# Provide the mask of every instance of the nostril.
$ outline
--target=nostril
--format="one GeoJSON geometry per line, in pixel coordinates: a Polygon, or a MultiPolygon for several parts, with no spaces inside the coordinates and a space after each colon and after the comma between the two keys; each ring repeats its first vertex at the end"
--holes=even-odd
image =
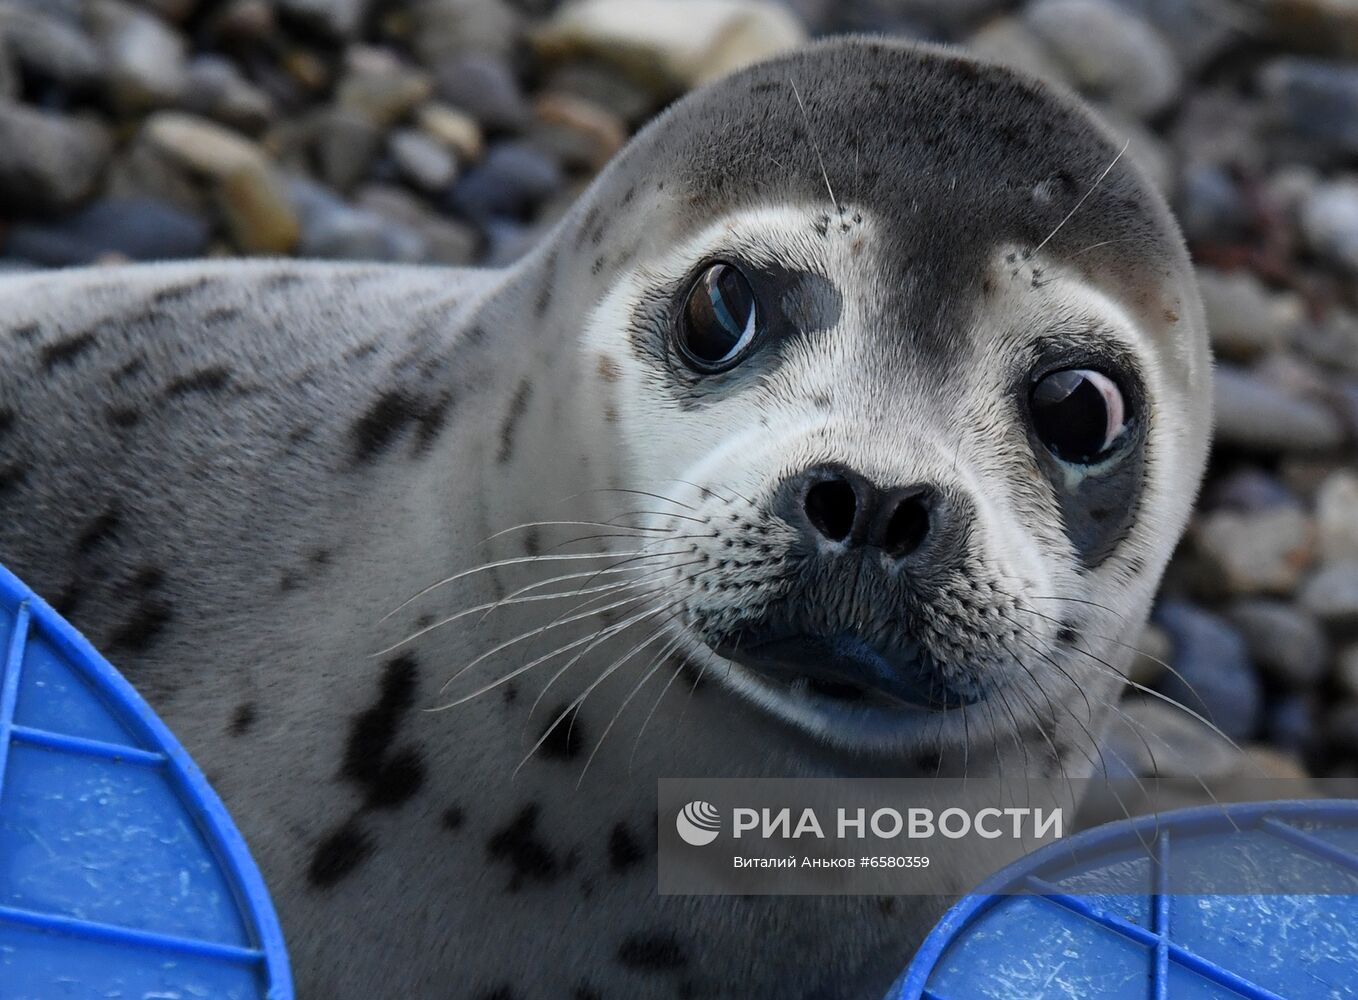
{"type": "Polygon", "coordinates": [[[928,506],[921,497],[909,497],[900,501],[892,512],[885,527],[882,548],[892,558],[902,558],[916,551],[923,542],[929,531],[930,517],[928,506]]]}
{"type": "Polygon", "coordinates": [[[840,477],[821,481],[813,485],[807,492],[804,502],[806,515],[816,530],[831,541],[840,542],[848,538],[852,531],[857,511],[857,497],[851,484],[840,477]]]}

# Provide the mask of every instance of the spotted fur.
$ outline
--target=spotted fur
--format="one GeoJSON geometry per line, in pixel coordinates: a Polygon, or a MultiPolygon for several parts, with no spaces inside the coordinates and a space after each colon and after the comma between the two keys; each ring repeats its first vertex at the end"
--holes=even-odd
{"type": "MultiPolygon", "coordinates": [[[[269,262],[98,269],[0,278],[0,556],[114,657],[210,772],[258,858],[278,905],[302,996],[349,1000],[444,995],[521,1000],[650,996],[811,997],[878,996],[945,901],[939,898],[683,898],[655,894],[656,778],[936,773],[1019,767],[1013,743],[1053,748],[1045,767],[1076,773],[1118,687],[1117,671],[1188,510],[1206,449],[1207,362],[1201,314],[1184,251],[1163,203],[1082,109],[1038,83],[948,52],[854,39],[824,44],[733,76],[672,106],[622,153],[541,248],[507,271],[474,271],[269,262]],[[941,663],[1006,696],[1009,715],[888,719],[829,712],[762,683],[713,651],[753,615],[796,601],[805,613],[890,633],[906,607],[941,663]],[[1108,506],[1044,469],[1015,411],[1013,387],[1040,340],[1094,339],[1132,359],[1151,411],[1129,515],[1070,530],[1084,511],[1108,506]],[[960,528],[934,566],[885,590],[833,585],[778,511],[780,484],[814,462],[840,462],[887,485],[927,480],[956,498],[960,528]],[[765,276],[778,329],[754,366],[703,379],[679,364],[666,339],[688,278],[706,259],[737,256],[765,276]]],[[[938,870],[932,891],[953,891],[961,873],[938,870]]]]}

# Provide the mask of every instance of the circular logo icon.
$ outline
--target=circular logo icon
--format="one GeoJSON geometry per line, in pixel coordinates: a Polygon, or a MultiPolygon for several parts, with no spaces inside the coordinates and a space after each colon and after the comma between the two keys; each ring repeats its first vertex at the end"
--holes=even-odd
{"type": "Polygon", "coordinates": [[[686,843],[693,846],[704,846],[710,844],[719,835],[721,826],[720,815],[716,807],[705,801],[693,801],[684,806],[677,815],[676,822],[677,832],[686,843]]]}

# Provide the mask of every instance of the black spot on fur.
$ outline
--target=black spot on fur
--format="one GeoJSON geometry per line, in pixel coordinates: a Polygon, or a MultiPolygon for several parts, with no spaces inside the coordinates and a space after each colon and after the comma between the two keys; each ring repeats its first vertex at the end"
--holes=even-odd
{"type": "Polygon", "coordinates": [[[423,786],[426,772],[422,754],[414,748],[393,748],[403,719],[412,707],[418,683],[418,668],[413,656],[403,655],[390,660],[384,668],[378,700],[374,705],[353,717],[339,775],[364,789],[364,808],[394,808],[410,800],[423,786]]]}
{"type": "Polygon", "coordinates": [[[61,615],[69,619],[76,611],[83,600],[84,592],[78,581],[73,580],[66,585],[53,602],[52,607],[61,615]]]}
{"type": "Polygon", "coordinates": [[[48,345],[41,351],[41,358],[44,368],[50,371],[61,365],[70,364],[83,353],[93,347],[96,341],[94,333],[85,332],[48,345]]]}
{"type": "Polygon", "coordinates": [[[257,714],[256,705],[252,702],[246,702],[237,706],[229,723],[228,732],[233,736],[241,736],[248,732],[256,720],[257,714]]]}
{"type": "Polygon", "coordinates": [[[518,994],[507,984],[501,984],[491,989],[478,994],[476,1000],[519,1000],[518,994]]]}
{"type": "Polygon", "coordinates": [[[171,608],[165,601],[149,600],[140,603],[135,607],[131,616],[113,632],[109,640],[109,648],[137,652],[145,650],[156,640],[169,624],[173,617],[171,608]]]}
{"type": "Polygon", "coordinates": [[[371,707],[353,717],[342,766],[342,776],[360,783],[368,783],[380,777],[382,763],[396,738],[401,720],[413,705],[418,681],[418,667],[412,655],[401,655],[390,660],[383,669],[378,701],[371,707]]]}
{"type": "Polygon", "coordinates": [[[368,808],[381,809],[394,808],[403,804],[415,796],[423,785],[425,778],[425,767],[422,754],[418,750],[406,748],[397,752],[383,762],[379,772],[369,784],[365,804],[368,808]]]}
{"type": "Polygon", "coordinates": [[[224,366],[212,366],[189,373],[172,380],[165,389],[163,396],[167,399],[200,392],[219,392],[230,383],[230,373],[224,366]]]}
{"type": "Polygon", "coordinates": [[[664,933],[634,934],[626,938],[619,947],[617,956],[619,963],[626,967],[641,971],[666,972],[677,970],[686,966],[688,960],[683,948],[672,935],[664,933]]]}
{"type": "Polygon", "coordinates": [[[551,713],[547,724],[549,728],[542,734],[546,736],[538,751],[541,756],[561,760],[569,760],[574,758],[582,751],[585,739],[584,728],[579,717],[580,707],[567,704],[560,704],[551,713]]]}
{"type": "Polygon", "coordinates": [[[571,994],[571,1000],[602,1000],[602,994],[587,984],[582,983],[575,988],[571,994]]]}
{"type": "Polygon", "coordinates": [[[145,368],[145,359],[138,357],[130,360],[117,369],[114,375],[114,381],[121,383],[129,379],[142,372],[145,368]]]}
{"type": "Polygon", "coordinates": [[[106,412],[109,424],[117,428],[126,429],[136,425],[142,418],[142,412],[133,407],[110,407],[106,412]]]}
{"type": "Polygon", "coordinates": [[[282,291],[301,283],[303,279],[300,275],[290,272],[281,272],[267,278],[260,284],[265,291],[282,291]]]}
{"type": "Polygon", "coordinates": [[[136,590],[145,591],[151,590],[159,587],[164,583],[165,577],[164,571],[155,566],[144,566],[138,570],[131,580],[131,584],[136,590]]]}
{"type": "Polygon", "coordinates": [[[510,889],[516,891],[529,882],[548,884],[557,880],[560,874],[560,866],[551,848],[538,836],[536,828],[539,812],[538,804],[529,804],[522,809],[509,824],[494,832],[486,843],[487,856],[492,860],[507,865],[511,872],[510,889]]]}
{"type": "Polygon", "coordinates": [[[13,410],[8,408],[0,408],[0,434],[4,434],[11,430],[15,422],[15,414],[13,410]]]}
{"type": "Polygon", "coordinates": [[[509,410],[500,430],[500,443],[496,458],[497,463],[504,464],[512,457],[518,424],[526,411],[532,392],[532,384],[524,379],[519,385],[511,402],[509,410]]]}
{"type": "Polygon", "coordinates": [[[535,528],[529,528],[524,532],[523,539],[523,548],[526,554],[531,555],[538,555],[541,551],[541,541],[539,531],[535,528]]]}
{"type": "Polygon", "coordinates": [[[153,304],[158,306],[185,301],[205,289],[210,283],[209,278],[201,278],[190,281],[168,286],[156,292],[152,297],[153,304]]]}
{"type": "Polygon", "coordinates": [[[517,701],[518,695],[518,690],[517,685],[512,682],[508,682],[503,687],[503,699],[506,705],[512,705],[517,701]]]}
{"type": "Polygon", "coordinates": [[[445,809],[441,817],[441,825],[443,829],[450,831],[456,831],[462,828],[465,822],[465,815],[463,809],[456,804],[445,809]]]}
{"type": "Polygon", "coordinates": [[[28,474],[27,468],[16,462],[0,465],[0,492],[19,486],[26,481],[28,474]]]}
{"type": "Polygon", "coordinates": [[[30,342],[37,339],[41,333],[41,329],[38,323],[29,323],[13,329],[13,334],[16,339],[27,342],[30,342]]]}
{"type": "Polygon", "coordinates": [[[644,852],[626,824],[619,821],[613,828],[610,834],[608,845],[609,864],[613,871],[619,873],[627,871],[644,861],[644,852]]]}
{"type": "Polygon", "coordinates": [[[116,537],[121,525],[121,514],[114,508],[110,508],[95,518],[77,538],[75,549],[78,554],[87,555],[102,543],[116,537]]]}
{"type": "Polygon", "coordinates": [[[351,819],[323,839],[313,853],[307,876],[310,884],[317,888],[327,888],[333,886],[350,874],[370,856],[373,846],[368,835],[351,819]]]}
{"type": "Polygon", "coordinates": [[[451,395],[445,394],[431,401],[418,398],[402,390],[394,390],[382,394],[352,426],[351,435],[354,459],[359,462],[369,461],[388,448],[399,435],[413,425],[417,430],[417,449],[424,450],[430,445],[445,422],[452,400],[451,395]]]}
{"type": "Polygon", "coordinates": [[[1064,625],[1059,628],[1056,636],[1057,640],[1062,643],[1068,645],[1076,643],[1079,638],[1079,634],[1077,630],[1070,625],[1064,625]]]}
{"type": "Polygon", "coordinates": [[[219,325],[236,321],[242,316],[242,310],[236,307],[218,307],[207,311],[201,318],[201,323],[205,326],[219,325]]]}

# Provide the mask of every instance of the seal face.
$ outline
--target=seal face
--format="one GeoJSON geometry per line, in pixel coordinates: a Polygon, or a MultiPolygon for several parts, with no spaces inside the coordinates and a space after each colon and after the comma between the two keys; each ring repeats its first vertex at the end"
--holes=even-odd
{"type": "MultiPolygon", "coordinates": [[[[472,997],[711,995],[879,996],[937,913],[937,900],[658,898],[649,859],[657,777],[1089,772],[1159,575],[1185,522],[1205,458],[1209,411],[1207,342],[1190,266],[1165,205],[1082,108],[1039,84],[941,50],[850,40],[814,46],[689,95],[639,135],[536,252],[505,272],[220,262],[17,277],[0,280],[0,555],[117,660],[207,768],[259,860],[278,904],[303,997],[426,996],[456,986],[472,997]]],[[[939,895],[962,891],[968,873],[936,865],[924,886],[939,895]]],[[[710,826],[695,804],[690,835],[710,826]]]]}

